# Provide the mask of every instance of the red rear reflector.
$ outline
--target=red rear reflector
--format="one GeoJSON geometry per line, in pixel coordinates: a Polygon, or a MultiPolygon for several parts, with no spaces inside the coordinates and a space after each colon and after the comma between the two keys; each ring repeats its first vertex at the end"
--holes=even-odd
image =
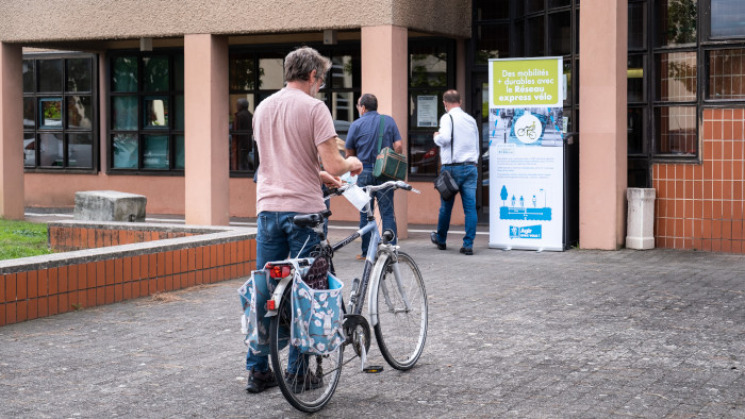
{"type": "Polygon", "coordinates": [[[268,267],[269,271],[270,278],[283,278],[289,276],[291,272],[291,266],[287,265],[276,265],[268,267]]]}
{"type": "Polygon", "coordinates": [[[267,310],[275,310],[276,308],[275,301],[273,300],[267,300],[266,306],[267,310]]]}

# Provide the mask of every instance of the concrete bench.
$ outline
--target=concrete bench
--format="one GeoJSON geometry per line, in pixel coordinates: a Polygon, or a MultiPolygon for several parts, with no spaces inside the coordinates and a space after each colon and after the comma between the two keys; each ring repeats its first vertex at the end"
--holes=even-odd
{"type": "Polygon", "coordinates": [[[80,220],[98,221],[141,222],[145,222],[146,210],[146,196],[108,190],[100,191],[86,191],[76,192],[75,199],[74,218],[80,220]]]}

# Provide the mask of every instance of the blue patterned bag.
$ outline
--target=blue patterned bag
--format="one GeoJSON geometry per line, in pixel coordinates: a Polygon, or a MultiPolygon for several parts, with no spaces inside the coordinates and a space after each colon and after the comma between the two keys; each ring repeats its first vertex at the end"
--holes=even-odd
{"type": "Polygon", "coordinates": [[[258,355],[270,355],[269,330],[270,318],[266,316],[266,301],[270,299],[276,285],[274,281],[268,278],[267,270],[253,270],[249,279],[238,289],[244,312],[241,318],[242,324],[242,331],[246,336],[245,342],[253,354],[258,355]]]}
{"type": "Polygon", "coordinates": [[[343,283],[329,273],[328,278],[328,289],[315,289],[310,287],[299,274],[295,276],[292,287],[292,300],[293,318],[291,332],[291,343],[299,349],[301,353],[320,355],[328,354],[336,350],[345,340],[342,327],[342,307],[343,297],[342,293],[343,283]]]}

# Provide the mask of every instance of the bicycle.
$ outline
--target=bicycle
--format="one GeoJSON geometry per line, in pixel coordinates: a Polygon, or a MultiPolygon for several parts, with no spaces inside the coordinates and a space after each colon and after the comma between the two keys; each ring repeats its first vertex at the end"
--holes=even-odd
{"type": "Polygon", "coordinates": [[[295,225],[310,227],[321,236],[321,243],[313,254],[314,258],[288,260],[268,263],[269,276],[279,281],[267,304],[267,316],[271,316],[269,332],[270,360],[282,393],[291,405],[301,411],[311,413],[322,409],[330,400],[339,382],[343,366],[359,357],[364,371],[377,373],[382,367],[365,366],[371,340],[370,324],[362,313],[369,284],[368,315],[382,356],[391,367],[404,371],[412,368],[422,354],[427,336],[428,312],[427,295],[421,272],[412,258],[390,242],[395,238],[393,232],[387,230],[380,236],[370,203],[373,192],[389,188],[413,190],[412,186],[400,181],[390,181],[379,185],[360,188],[355,185],[347,185],[331,191],[331,195],[344,195],[351,188],[364,189],[369,200],[365,206],[368,222],[364,227],[333,245],[329,244],[323,232],[323,223],[331,215],[331,211],[295,216],[295,225]],[[299,355],[291,349],[289,331],[293,321],[290,291],[296,269],[302,269],[316,258],[328,258],[331,275],[335,272],[331,260],[334,253],[368,232],[372,233],[361,279],[354,278],[348,306],[342,303],[344,340],[340,346],[330,353],[322,355],[299,355]],[[356,355],[344,363],[344,350],[350,345],[356,355]],[[297,372],[290,373],[291,364],[297,372]]]}

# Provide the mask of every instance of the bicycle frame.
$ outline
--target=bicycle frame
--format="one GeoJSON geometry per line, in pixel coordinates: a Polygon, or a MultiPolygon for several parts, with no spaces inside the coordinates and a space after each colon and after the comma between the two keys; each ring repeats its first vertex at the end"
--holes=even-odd
{"type": "MultiPolygon", "coordinates": [[[[358,287],[356,291],[357,295],[356,303],[352,306],[347,314],[356,315],[361,315],[374,266],[379,257],[379,253],[395,255],[397,246],[386,243],[381,244],[382,238],[378,230],[372,209],[371,202],[373,190],[368,190],[369,200],[365,207],[368,221],[366,225],[340,241],[330,246],[323,241],[321,246],[329,246],[332,252],[336,252],[365,234],[371,233],[362,276],[358,287]]],[[[267,304],[267,317],[276,316],[278,307],[285,290],[292,282],[294,276],[290,275],[281,279],[267,304]]],[[[407,310],[411,307],[405,292],[401,286],[398,266],[394,264],[394,274],[397,280],[397,286],[404,300],[407,310]]],[[[369,307],[369,316],[374,326],[377,322],[377,315],[376,308],[369,307]]],[[[313,229],[318,233],[323,233],[320,225],[313,229]]],[[[376,286],[374,292],[378,292],[376,286]]]]}
{"type": "Polygon", "coordinates": [[[368,249],[363,269],[363,273],[357,290],[357,303],[352,307],[350,307],[350,314],[359,315],[361,314],[365,299],[373,266],[377,258],[378,247],[381,241],[381,237],[378,231],[375,219],[367,221],[369,222],[359,230],[337,243],[331,246],[332,250],[335,252],[365,234],[371,233],[368,249]]]}

